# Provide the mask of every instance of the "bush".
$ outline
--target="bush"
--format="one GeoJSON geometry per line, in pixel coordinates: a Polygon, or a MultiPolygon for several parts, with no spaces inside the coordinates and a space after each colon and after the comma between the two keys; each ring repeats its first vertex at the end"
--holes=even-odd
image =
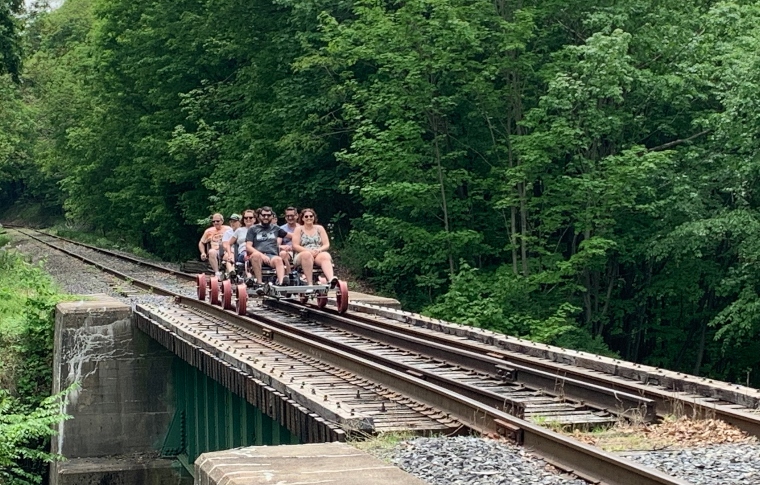
{"type": "Polygon", "coordinates": [[[53,426],[66,417],[60,413],[60,402],[65,393],[56,396],[48,397],[52,388],[52,365],[55,305],[64,298],[56,289],[49,278],[40,267],[26,262],[19,254],[1,250],[0,255],[0,483],[18,485],[41,483],[45,468],[44,464],[58,458],[46,452],[48,439],[54,432],[53,426]]]}

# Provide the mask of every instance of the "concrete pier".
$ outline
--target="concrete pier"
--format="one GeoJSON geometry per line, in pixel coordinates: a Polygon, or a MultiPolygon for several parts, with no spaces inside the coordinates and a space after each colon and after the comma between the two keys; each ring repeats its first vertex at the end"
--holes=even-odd
{"type": "Polygon", "coordinates": [[[53,438],[52,451],[63,455],[71,461],[51,464],[51,485],[61,485],[73,483],[91,483],[92,463],[86,459],[97,459],[98,467],[108,472],[93,482],[101,485],[151,483],[147,478],[150,470],[180,468],[171,460],[162,460],[157,457],[174,412],[171,366],[174,356],[131,324],[131,307],[106,295],[93,295],[91,299],[60,303],[56,312],[54,347],[53,392],[58,392],[77,382],[79,387],[70,392],[64,411],[74,418],[60,423],[57,436],[53,438]]]}
{"type": "MultiPolygon", "coordinates": [[[[401,305],[398,300],[391,298],[367,294],[354,291],[349,291],[349,303],[360,303],[371,304],[386,307],[397,309],[401,309],[401,305]]],[[[335,305],[335,300],[333,296],[329,296],[329,300],[331,304],[335,305]]]]}
{"type": "Polygon", "coordinates": [[[345,443],[325,443],[319,444],[248,447],[203,454],[195,462],[195,485],[234,485],[332,483],[343,485],[425,485],[425,482],[405,472],[345,443]]]}

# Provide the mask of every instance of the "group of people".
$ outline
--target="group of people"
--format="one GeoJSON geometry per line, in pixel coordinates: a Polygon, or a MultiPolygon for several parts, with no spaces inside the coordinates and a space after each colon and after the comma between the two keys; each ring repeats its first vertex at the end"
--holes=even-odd
{"type": "Polygon", "coordinates": [[[315,265],[320,267],[327,281],[333,288],[339,280],[334,274],[331,255],[328,251],[330,245],[329,238],[323,226],[317,224],[317,214],[312,208],[304,208],[300,212],[294,207],[288,207],[285,211],[285,224],[277,226],[277,216],[271,207],[266,206],[255,210],[249,209],[244,211],[242,217],[236,213],[231,214],[229,225],[225,225],[223,215],[217,212],[211,216],[212,226],[205,230],[198,244],[202,261],[209,261],[211,267],[217,277],[235,276],[236,268],[245,267],[245,262],[249,261],[254,280],[250,280],[251,275],[245,274],[249,281],[262,282],[262,266],[268,266],[274,269],[276,274],[276,285],[286,285],[286,276],[295,267],[301,268],[306,281],[311,285],[315,265]]]}

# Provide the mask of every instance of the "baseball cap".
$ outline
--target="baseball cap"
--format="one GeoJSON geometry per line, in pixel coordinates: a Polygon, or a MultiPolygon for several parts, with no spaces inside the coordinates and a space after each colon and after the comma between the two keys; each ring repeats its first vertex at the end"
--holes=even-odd
{"type": "Polygon", "coordinates": [[[242,218],[239,214],[235,213],[233,213],[230,217],[229,219],[231,220],[240,221],[242,218]]]}

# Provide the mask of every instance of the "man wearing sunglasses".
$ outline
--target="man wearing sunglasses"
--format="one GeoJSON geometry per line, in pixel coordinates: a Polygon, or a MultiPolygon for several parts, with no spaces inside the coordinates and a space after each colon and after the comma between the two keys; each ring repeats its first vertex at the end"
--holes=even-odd
{"type": "Polygon", "coordinates": [[[283,261],[279,254],[279,247],[282,240],[288,233],[277,225],[272,223],[274,213],[271,207],[266,206],[261,208],[259,215],[259,224],[255,225],[248,229],[246,240],[247,251],[249,255],[254,276],[260,284],[262,281],[262,263],[274,268],[277,276],[277,285],[282,284],[285,272],[283,261]]]}
{"type": "Polygon", "coordinates": [[[216,277],[221,277],[220,268],[220,252],[222,248],[222,241],[224,233],[231,228],[223,224],[224,220],[223,216],[219,213],[215,213],[211,217],[212,226],[205,230],[198,244],[199,249],[202,261],[208,261],[216,277]]]}

